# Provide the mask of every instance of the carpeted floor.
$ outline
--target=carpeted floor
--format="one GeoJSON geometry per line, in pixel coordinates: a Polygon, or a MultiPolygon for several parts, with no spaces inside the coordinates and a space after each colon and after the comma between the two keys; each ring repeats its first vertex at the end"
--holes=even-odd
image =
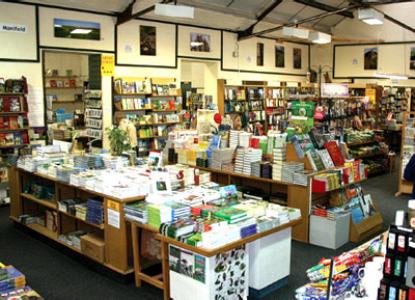
{"type": "MultiPolygon", "coordinates": [[[[26,275],[30,285],[47,299],[126,299],[162,299],[162,291],[145,284],[139,289],[135,288],[132,282],[125,283],[103,274],[69,251],[64,251],[57,249],[17,228],[8,219],[9,208],[0,208],[0,261],[14,265],[26,275]]],[[[305,270],[318,262],[320,258],[333,256],[357,246],[350,243],[334,251],[293,241],[291,274],[288,285],[264,299],[269,300],[280,300],[293,299],[295,289],[307,282],[305,270]]],[[[399,209],[405,209],[409,196],[394,197],[397,187],[397,173],[392,173],[370,179],[364,185],[366,193],[370,193],[380,209],[385,221],[385,227],[394,220],[394,212],[399,209]]]]}

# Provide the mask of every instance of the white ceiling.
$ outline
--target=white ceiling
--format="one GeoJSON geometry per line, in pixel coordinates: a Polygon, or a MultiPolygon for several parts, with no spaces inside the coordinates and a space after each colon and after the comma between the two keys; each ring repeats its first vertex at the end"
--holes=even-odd
{"type": "MultiPolygon", "coordinates": [[[[195,6],[195,18],[191,20],[187,19],[172,18],[156,16],[153,12],[141,16],[145,18],[210,27],[234,30],[242,30],[247,28],[255,22],[257,16],[266,8],[276,0],[177,0],[178,4],[195,6]]],[[[255,31],[274,27],[280,25],[298,21],[324,13],[325,11],[298,3],[293,0],[283,0],[266,18],[255,27],[255,31]]],[[[120,13],[127,7],[132,0],[23,0],[28,2],[66,7],[83,9],[100,12],[111,13],[120,13]]],[[[313,22],[305,23],[301,26],[330,33],[336,25],[343,21],[345,17],[338,15],[332,15],[313,22]]],[[[138,12],[153,5],[162,0],[137,0],[134,6],[133,12],[138,12]]],[[[316,0],[319,2],[335,7],[341,8],[349,5],[348,0],[316,0]]],[[[382,9],[388,9],[399,4],[395,4],[382,7],[382,9]]],[[[277,31],[267,36],[280,37],[277,31]]]]}

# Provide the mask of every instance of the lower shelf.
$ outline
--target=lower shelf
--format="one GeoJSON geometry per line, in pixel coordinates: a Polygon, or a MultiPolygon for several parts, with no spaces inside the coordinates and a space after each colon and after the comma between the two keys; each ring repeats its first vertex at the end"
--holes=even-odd
{"type": "Polygon", "coordinates": [[[41,225],[37,224],[23,224],[16,218],[10,215],[10,219],[17,223],[30,229],[66,247],[82,255],[87,258],[112,270],[122,275],[126,275],[130,274],[134,272],[134,268],[131,268],[126,271],[121,270],[107,263],[103,263],[94,259],[91,257],[85,255],[81,250],[66,243],[60,240],[59,240],[57,232],[53,232],[41,225]]]}

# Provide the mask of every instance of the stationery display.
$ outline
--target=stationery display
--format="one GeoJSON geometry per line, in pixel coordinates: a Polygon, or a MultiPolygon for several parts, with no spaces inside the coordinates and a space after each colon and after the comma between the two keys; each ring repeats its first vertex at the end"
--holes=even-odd
{"type": "Polygon", "coordinates": [[[297,289],[295,297],[298,300],[302,300],[317,299],[321,300],[336,299],[342,299],[347,295],[351,295],[355,297],[369,297],[365,299],[376,299],[376,294],[368,294],[373,292],[373,288],[376,290],[379,284],[376,280],[381,269],[383,250],[382,252],[384,236],[382,235],[356,248],[331,259],[322,258],[318,264],[308,269],[305,273],[311,282],[297,289]]]}

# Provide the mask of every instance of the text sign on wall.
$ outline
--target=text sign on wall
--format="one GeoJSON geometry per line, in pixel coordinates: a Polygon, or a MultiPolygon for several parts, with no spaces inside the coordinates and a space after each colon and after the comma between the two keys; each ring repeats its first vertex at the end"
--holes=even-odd
{"type": "Polygon", "coordinates": [[[23,33],[27,33],[27,26],[25,25],[18,25],[14,24],[0,23],[0,32],[8,32],[23,33]]]}
{"type": "Polygon", "coordinates": [[[115,70],[115,62],[114,55],[112,54],[102,54],[101,57],[101,75],[104,76],[114,76],[115,70]]]}

